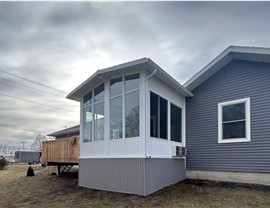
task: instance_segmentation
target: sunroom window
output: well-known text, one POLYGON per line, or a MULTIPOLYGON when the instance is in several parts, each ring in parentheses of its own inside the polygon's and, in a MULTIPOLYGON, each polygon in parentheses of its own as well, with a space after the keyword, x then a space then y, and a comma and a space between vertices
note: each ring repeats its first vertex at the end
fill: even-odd
POLYGON ((90 142, 94 140, 95 141, 104 140, 104 87, 104 83, 94 89, 94 91, 90 91, 89 93, 84 96, 83 107, 83 142, 90 142))
POLYGON ((152 137, 164 139, 167 139, 168 125, 167 119, 168 105, 168 101, 156 94, 152 92, 150 92, 150 136, 152 137))
POLYGON ((138 137, 140 132, 139 129, 139 112, 140 106, 139 108, 140 95, 139 97, 140 92, 139 88, 140 84, 139 79, 139 74, 134 74, 126 76, 115 78, 110 80, 110 139, 120 139, 124 137, 127 138, 134 137, 138 137))
POLYGON ((171 114, 171 120, 170 124, 171 128, 170 130, 171 134, 171 141, 180 142, 182 142, 182 109, 173 104, 172 103, 170 108, 171 110, 170 116, 171 114))
POLYGON ((91 142, 92 140, 92 123, 93 119, 92 108, 92 91, 90 92, 84 96, 83 109, 83 142, 91 142))
POLYGON ((94 119, 94 141, 104 140, 104 101, 104 83, 95 88, 94 93, 94 105, 93 103, 94 110, 93 108, 94 115, 93 113, 94 119))
POLYGON ((231 142, 241 142, 250 141, 250 99, 248 98, 244 98, 246 99, 241 99, 227 102, 221 103, 218 104, 219 116, 219 141, 220 143, 231 142))

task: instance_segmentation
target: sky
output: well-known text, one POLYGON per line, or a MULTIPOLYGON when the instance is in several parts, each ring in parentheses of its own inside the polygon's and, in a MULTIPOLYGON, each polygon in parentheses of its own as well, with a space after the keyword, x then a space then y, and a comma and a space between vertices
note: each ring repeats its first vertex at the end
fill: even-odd
POLYGON ((0 145, 22 146, 29 147, 39 134, 45 135, 69 127, 79 124, 79 103, 65 98, 67 94, 89 77, 97 70, 141 58, 146 57, 150 58, 179 82, 183 84, 230 45, 270 47, 270 2, 45 2, 0 2, 0 145))

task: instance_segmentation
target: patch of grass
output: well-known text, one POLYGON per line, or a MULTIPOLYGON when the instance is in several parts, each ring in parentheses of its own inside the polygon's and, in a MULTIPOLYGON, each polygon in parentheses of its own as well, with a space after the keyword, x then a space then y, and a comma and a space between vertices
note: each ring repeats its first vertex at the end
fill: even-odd
POLYGON ((102 191, 78 187, 78 178, 73 176, 64 176, 60 177, 55 175, 49 175, 44 167, 37 166, 33 166, 35 173, 35 177, 26 177, 28 165, 9 165, 6 170, 0 171, 0 207, 6 208, 13 207, 29 208, 34 207, 42 208, 57 207, 61 208, 72 207, 118 207, 122 208, 135 207, 186 207, 190 208, 203 207, 257 207, 270 207, 270 190, 264 187, 227 183, 217 183, 209 181, 202 181, 188 180, 165 188, 147 197, 102 191))

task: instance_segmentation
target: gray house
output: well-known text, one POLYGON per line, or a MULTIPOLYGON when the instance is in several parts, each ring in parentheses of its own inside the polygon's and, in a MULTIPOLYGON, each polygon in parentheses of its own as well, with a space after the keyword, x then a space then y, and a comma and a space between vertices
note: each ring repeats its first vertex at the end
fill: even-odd
POLYGON ((68 138, 74 136, 79 136, 80 134, 80 125, 75 125, 77 126, 73 126, 69 128, 63 129, 59 131, 54 132, 47 135, 47 136, 54 137, 56 138, 54 139, 59 139, 68 138))
POLYGON ((270 110, 269 106, 270 102, 270 48, 244 47, 230 46, 222 53, 183 85, 195 95, 186 99, 186 107, 187 111, 186 122, 186 142, 188 150, 187 161, 187 177, 192 178, 196 178, 255 183, 264 184, 270 184, 270 110))
POLYGON ((270 110, 266 107, 270 100, 268 93, 270 86, 270 49, 231 46, 193 77, 183 86, 174 79, 150 59, 144 58, 98 71, 70 93, 67 98, 81 102, 79 177, 79 186, 112 191, 144 195, 150 194, 166 186, 188 178, 193 178, 260 183, 269 183, 270 161, 270 118, 270 110))

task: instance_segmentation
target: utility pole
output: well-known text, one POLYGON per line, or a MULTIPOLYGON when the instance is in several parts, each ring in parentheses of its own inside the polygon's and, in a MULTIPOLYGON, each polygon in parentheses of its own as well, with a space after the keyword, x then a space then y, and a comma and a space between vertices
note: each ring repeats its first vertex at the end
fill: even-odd
POLYGON ((27 143, 23 141, 21 142, 23 146, 22 149, 23 151, 24 149, 24 144, 27 143))

